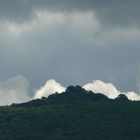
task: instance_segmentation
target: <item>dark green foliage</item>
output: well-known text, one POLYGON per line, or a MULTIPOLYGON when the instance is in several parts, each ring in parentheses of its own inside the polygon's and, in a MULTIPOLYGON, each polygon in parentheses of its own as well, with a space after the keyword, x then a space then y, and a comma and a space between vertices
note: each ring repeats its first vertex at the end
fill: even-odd
POLYGON ((91 92, 88 92, 78 86, 74 87, 70 86, 62 95, 57 93, 49 97, 31 101, 27 103, 19 104, 14 104, 8 107, 0 107, 0 140, 140 140, 140 102, 134 102, 127 100, 110 100, 105 96, 101 94, 95 94, 91 92))
POLYGON ((121 101, 128 101, 129 100, 127 96, 123 94, 121 94, 114 100, 121 101))

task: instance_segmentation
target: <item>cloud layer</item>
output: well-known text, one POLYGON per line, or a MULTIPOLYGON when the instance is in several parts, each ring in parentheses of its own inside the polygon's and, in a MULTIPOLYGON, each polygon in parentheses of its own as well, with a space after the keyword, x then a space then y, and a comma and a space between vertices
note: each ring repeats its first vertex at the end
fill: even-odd
MULTIPOLYGON (((95 93, 100 93, 106 95, 108 98, 113 99, 117 98, 119 94, 124 94, 131 100, 140 100, 140 96, 139 94, 132 91, 126 92, 119 91, 112 83, 106 83, 102 81, 98 80, 96 80, 90 83, 85 84, 83 87, 85 90, 94 92, 95 93)), ((39 89, 35 95, 34 99, 38 98, 45 97, 43 96, 48 97, 50 95, 55 93, 56 92, 60 93, 64 92, 66 88, 54 80, 50 80, 48 81, 47 81, 45 85, 39 89)))
POLYGON ((27 23, 22 24, 7 22, 1 22, 0 27, 0 50, 1 48, 0 54, 1 74, 3 79, 6 79, 13 75, 20 73, 28 78, 35 88, 42 84, 46 79, 50 79, 53 77, 58 81, 67 85, 73 84, 84 84, 84 83, 92 80, 91 75, 96 79, 100 79, 114 83, 121 89, 124 90, 137 89, 137 84, 140 80, 139 73, 139 61, 140 57, 139 53, 140 49, 139 44, 140 32, 139 28, 134 27, 130 28, 121 28, 105 29, 99 21, 94 12, 88 11, 76 12, 74 11, 69 13, 41 11, 37 13, 37 19, 27 23), (40 71, 40 76, 38 76, 38 71, 40 71))
POLYGON ((30 99, 28 91, 29 82, 22 76, 20 75, 15 76, 17 77, 13 77, 5 81, 0 81, 0 105, 10 105, 12 103, 19 103, 24 102, 30 100, 30 99))
MULTIPOLYGON (((13 103, 20 103, 25 102, 30 100, 44 97, 48 97, 48 96, 53 94, 57 92, 60 93, 64 92, 66 88, 59 83, 52 79, 46 81, 45 85, 36 90, 36 92, 31 96, 30 97, 29 88, 29 83, 27 79, 20 75, 18 75, 16 76, 11 78, 5 81, 1 81, 0 84, 0 105, 9 105, 13 103)), ((140 100, 140 96, 139 94, 132 91, 128 92, 124 92, 120 91, 111 83, 106 83, 102 81, 98 80, 95 80, 94 82, 88 83, 83 86, 83 88, 89 91, 93 91, 95 93, 101 93, 105 95, 109 98, 114 99, 120 94, 124 94, 131 100, 140 100)))
POLYGON ((124 92, 120 91, 111 83, 106 83, 102 81, 98 80, 96 80, 83 86, 83 88, 89 91, 93 91, 95 93, 101 93, 105 95, 109 98, 114 99, 117 97, 119 96, 117 95, 124 94, 131 100, 140 100, 140 96, 139 94, 132 91, 128 92, 124 92))
POLYGON ((23 22, 32 19, 36 17, 36 11, 46 10, 49 11, 55 11, 55 12, 59 11, 63 12, 80 11, 95 11, 97 16, 102 23, 108 25, 128 25, 139 25, 140 22, 139 17, 140 10, 139 9, 139 4, 140 4, 139 0, 116 0, 118 1, 112 0, 101 1, 99 0, 77 0, 73 1, 69 0, 70 1, 64 0, 41 0, 37 1, 31 0, 23 0, 25 1, 19 0, 15 0, 11 1, 5 0, 1 0, 0 3, 0 18, 4 18, 16 22, 23 22))
POLYGON ((54 80, 48 80, 44 86, 39 89, 36 93, 34 98, 37 99, 35 98, 47 97, 52 94, 57 93, 55 92, 61 93, 65 91, 65 88, 57 82, 54 80))
POLYGON ((52 79, 52 77, 61 83, 65 86, 75 84, 83 85, 93 79, 100 79, 103 81, 107 81, 114 84, 122 91, 132 90, 136 92, 140 84, 140 54, 139 56, 140 48, 140 20, 139 16, 140 10, 139 6, 140 2, 139 0, 105 0, 107 1, 99 0, 42 0, 0 0, 0 54, 1 76, 0 81, 7 79, 13 75, 21 74, 28 78, 31 85, 31 90, 38 88, 47 79, 52 79))

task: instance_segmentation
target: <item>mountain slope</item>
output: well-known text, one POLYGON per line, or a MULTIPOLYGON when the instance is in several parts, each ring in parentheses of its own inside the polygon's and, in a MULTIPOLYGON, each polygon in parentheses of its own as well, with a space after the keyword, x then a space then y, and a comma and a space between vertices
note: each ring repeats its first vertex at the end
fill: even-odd
POLYGON ((79 86, 75 87, 69 86, 65 93, 52 95, 48 98, 44 98, 36 100, 31 101, 27 103, 19 104, 14 104, 10 106, 4 107, 0 107, 0 140, 39 140, 72 140, 114 140, 136 140, 140 139, 140 102, 134 102, 130 101, 122 95, 115 100, 110 100, 105 96, 101 94, 95 94, 91 92, 86 91, 79 86))

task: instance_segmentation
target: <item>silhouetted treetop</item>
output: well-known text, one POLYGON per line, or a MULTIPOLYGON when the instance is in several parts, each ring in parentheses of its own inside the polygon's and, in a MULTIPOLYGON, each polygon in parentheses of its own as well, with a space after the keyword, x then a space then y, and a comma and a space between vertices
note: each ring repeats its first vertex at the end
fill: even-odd
POLYGON ((114 100, 123 101, 128 101, 129 100, 127 96, 125 94, 122 94, 118 95, 118 97, 114 100))
POLYGON ((67 87, 66 91, 65 92, 65 93, 76 94, 82 94, 86 92, 85 89, 84 89, 80 86, 76 85, 78 86, 71 86, 67 87))

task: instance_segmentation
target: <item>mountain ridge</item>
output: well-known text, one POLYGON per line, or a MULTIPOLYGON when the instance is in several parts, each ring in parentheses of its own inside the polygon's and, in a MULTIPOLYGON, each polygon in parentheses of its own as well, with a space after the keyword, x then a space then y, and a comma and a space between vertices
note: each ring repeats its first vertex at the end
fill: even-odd
POLYGON ((96 94, 90 91, 86 91, 79 86, 74 87, 70 86, 61 94, 56 93, 47 97, 49 98, 43 97, 40 99, 33 100, 29 102, 20 104, 13 104, 9 106, 0 107, 0 140, 39 140, 37 139, 44 140, 93 140, 119 140, 140 140, 140 101, 130 101, 126 96, 121 94, 118 98, 114 99, 109 99, 104 95, 100 94, 96 94))
MULTIPOLYGON (((92 101, 96 102, 94 101, 113 101, 113 99, 110 99, 105 95, 101 93, 95 93, 91 91, 88 91, 81 87, 77 85, 78 86, 70 86, 65 89, 67 90, 61 93, 57 93, 57 92, 51 95, 48 96, 50 97, 43 97, 40 99, 35 99, 24 103, 20 103, 18 104, 14 103, 10 106, 15 107, 21 107, 19 106, 27 107, 34 107, 32 106, 36 107, 47 104, 48 103, 54 103, 54 104, 59 102, 60 103, 67 102, 67 103, 71 101, 78 101, 83 100, 83 101, 85 100, 92 101)), ((129 100, 126 95, 122 94, 121 94, 116 98, 115 97, 114 101, 127 101, 129 100)))

